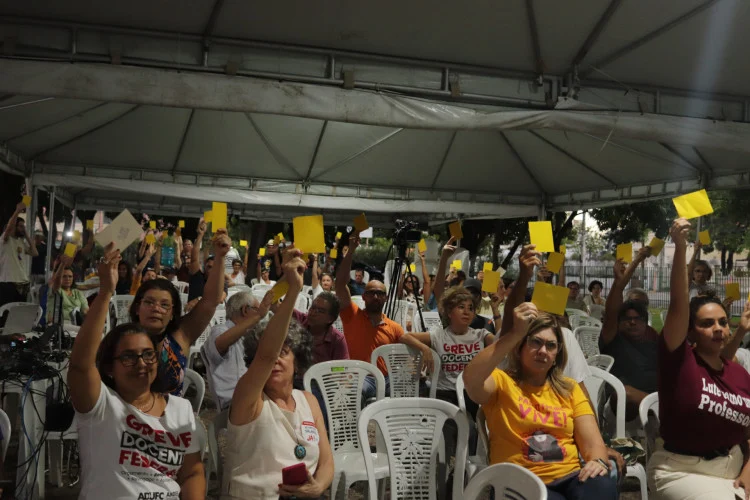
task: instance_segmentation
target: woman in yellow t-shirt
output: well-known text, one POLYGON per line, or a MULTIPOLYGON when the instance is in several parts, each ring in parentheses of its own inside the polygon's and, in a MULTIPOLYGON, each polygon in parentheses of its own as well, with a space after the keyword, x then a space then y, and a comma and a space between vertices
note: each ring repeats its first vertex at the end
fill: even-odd
POLYGON ((534 473, 547 485, 548 499, 616 499, 618 495, 616 482, 610 475, 607 451, 590 405, 580 386, 572 379, 563 376, 567 354, 560 325, 554 316, 538 312, 534 304, 524 303, 514 309, 513 330, 482 351, 466 367, 463 376, 466 390, 472 400, 482 405, 487 420, 490 442, 490 463, 511 462, 522 466, 534 473), (508 368, 504 371, 495 368, 509 355, 508 368))

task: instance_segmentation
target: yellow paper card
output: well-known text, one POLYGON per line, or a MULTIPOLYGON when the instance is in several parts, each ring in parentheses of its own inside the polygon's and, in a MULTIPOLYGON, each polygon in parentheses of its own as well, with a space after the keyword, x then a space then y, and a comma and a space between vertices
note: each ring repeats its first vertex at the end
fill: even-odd
POLYGON ((22 203, 27 207, 29 207, 31 203, 32 199, 31 196, 25 195, 24 195, 22 199, 22 203))
POLYGON ((354 226, 357 232, 361 232, 366 230, 370 227, 366 217, 364 213, 362 213, 354 219, 354 226))
POLYGON ((267 248, 263 247, 259 249, 259 255, 262 257, 266 255, 266 249, 267 248))
POLYGON ((89 230, 93 230, 94 228, 94 221, 92 220, 87 220, 86 223, 86 229, 89 230))
POLYGON ((285 238, 282 232, 281 232, 276 235, 276 237, 280 242, 283 241, 285 241, 285 238))
POLYGON ((567 287, 556 286, 539 281, 534 284, 534 290, 532 298, 532 302, 536 305, 539 310, 558 315, 563 315, 566 307, 569 291, 567 287))
POLYGON ((168 232, 167 230, 163 230, 161 234, 163 240, 164 239, 168 237, 168 232))
POLYGON ((333 248, 330 250, 329 257, 332 259, 337 259, 338 254, 337 252, 337 248, 333 248))
POLYGON ((739 283, 725 283, 725 293, 727 299, 739 300, 741 296, 740 295, 740 287, 739 283))
POLYGON ((566 253, 566 245, 560 245, 559 249, 559 253, 563 254, 564 256, 566 253))
POLYGON ((151 244, 155 243, 155 237, 153 233, 147 233, 145 237, 145 241, 147 244, 151 244))
POLYGON ((341 238, 342 236, 342 232, 337 232, 335 238, 337 240, 341 238))
POLYGON ((427 247, 426 243, 424 239, 421 239, 418 243, 418 250, 421 254, 421 252, 426 252, 427 248, 427 247))
POLYGON ((212 216, 211 214, 212 231, 216 231, 219 229, 227 229, 227 204, 220 202, 212 202, 212 216))
POLYGON ((547 268, 551 273, 559 274, 564 260, 564 255, 561 253, 554 252, 549 254, 547 261, 547 268))
POLYGON ((617 245, 616 254, 616 259, 621 259, 625 262, 628 263, 632 262, 633 250, 632 243, 625 243, 617 245))
POLYGON ((278 302, 288 291, 289 287, 289 283, 286 281, 278 281, 272 289, 274 293, 272 303, 278 302))
POLYGON ((536 245, 536 252, 554 252, 555 250, 552 231, 551 221, 538 221, 534 222, 529 222, 529 231, 531 244, 536 245))
POLYGON ((79 243, 81 240, 81 235, 80 231, 76 231, 78 230, 74 231, 72 238, 72 241, 75 243, 79 243))
POLYGON ((705 230, 698 233, 699 241, 704 245, 710 245, 711 243, 711 239, 708 230, 705 230))
POLYGON ((304 253, 325 253, 325 243, 323 215, 313 215, 311 216, 302 216, 293 218, 293 239, 295 248, 299 249, 304 253))
POLYGON ((412 273, 416 272, 416 267, 415 263, 411 263, 410 266, 410 270, 412 273))
POLYGON ((485 262, 483 265, 483 271, 486 272, 484 273, 493 271, 494 266, 492 262, 485 262))
POLYGON ((212 211, 210 210, 205 212, 204 213, 204 221, 208 224, 212 222, 212 211))
POLYGON ((449 224, 449 227, 450 235, 457 240, 459 240, 463 238, 463 236, 461 224, 458 220, 454 222, 449 224))
POLYGON ((484 278, 482 284, 482 291, 490 293, 496 293, 499 285, 500 277, 500 272, 488 270, 490 271, 485 271, 484 278))
POLYGON ((67 243, 65 249, 64 254, 69 257, 74 257, 75 254, 77 250, 77 245, 76 245, 72 243, 67 243))
POLYGON ((175 235, 180 236, 181 234, 181 228, 177 227, 175 231, 175 235))
POLYGON ((451 265, 451 267, 457 270, 462 270, 462 261, 460 260, 454 260, 451 265))
POLYGON ((153 221, 153 220, 149 222, 149 228, 152 229, 156 229, 156 221, 153 221))
POLYGON ((246 240, 240 240, 240 246, 243 247, 248 247, 248 241, 246 240))
POLYGON ((688 219, 694 218, 713 213, 713 209, 705 189, 704 189, 673 198, 673 202, 677 211, 679 216, 688 219))
POLYGON ((659 238, 654 237, 648 245, 652 249, 651 256, 658 256, 663 249, 665 245, 665 241, 659 238))
POLYGON ((183 220, 179 220, 178 225, 179 228, 184 228, 185 226, 185 221, 183 220))

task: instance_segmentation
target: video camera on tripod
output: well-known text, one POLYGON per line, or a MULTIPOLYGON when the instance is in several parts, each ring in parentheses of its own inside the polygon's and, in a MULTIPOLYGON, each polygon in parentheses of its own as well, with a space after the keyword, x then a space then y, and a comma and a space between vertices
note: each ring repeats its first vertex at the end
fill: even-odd
POLYGON ((412 221, 408 221, 400 219, 396 219, 394 222, 395 228, 392 238, 394 246, 406 248, 409 243, 418 243, 422 238, 422 234, 419 228, 419 223, 412 221))
MULTIPOLYGON (((402 269, 405 269, 406 279, 411 280, 413 277, 410 267, 410 262, 406 255, 409 245, 419 242, 422 238, 422 232, 417 222, 400 219, 395 219, 394 224, 395 228, 392 237, 392 249, 394 253, 394 264, 390 278, 390 290, 388 299, 384 307, 384 312, 391 318, 396 309, 399 298, 396 293, 400 289, 401 275, 402 269)), ((425 329, 421 308, 418 290, 415 294, 416 306, 419 317, 419 323, 420 327, 417 326, 417 317, 413 318, 413 323, 415 330, 421 327, 421 331, 425 329)))

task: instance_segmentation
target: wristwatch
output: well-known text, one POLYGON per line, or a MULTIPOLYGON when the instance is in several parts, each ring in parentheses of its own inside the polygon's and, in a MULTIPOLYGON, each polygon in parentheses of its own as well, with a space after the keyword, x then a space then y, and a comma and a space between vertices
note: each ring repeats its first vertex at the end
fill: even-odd
POLYGON ((610 466, 608 462, 600 458, 598 458, 595 460, 601 464, 601 465, 605 467, 605 468, 609 473, 610 469, 610 466))

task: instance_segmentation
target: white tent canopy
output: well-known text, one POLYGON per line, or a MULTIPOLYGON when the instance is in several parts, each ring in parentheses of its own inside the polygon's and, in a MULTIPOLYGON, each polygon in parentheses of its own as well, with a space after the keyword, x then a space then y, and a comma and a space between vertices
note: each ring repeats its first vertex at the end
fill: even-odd
POLYGON ((743 54, 750 8, 738 0, 670 0, 656 8, 644 1, 538 0, 441 6, 425 2, 333 5, 295 1, 270 5, 231 1, 195 1, 188 10, 177 0, 131 2, 94 8, 80 0, 64 2, 0 0, 0 167, 30 177, 36 186, 56 186, 80 208, 133 208, 156 213, 198 216, 215 200, 226 200, 239 217, 287 220, 293 215, 322 211, 330 222, 349 222, 353 212, 366 211, 376 223, 386 224, 396 215, 439 223, 456 218, 536 216, 541 208, 565 210, 665 197, 703 187, 745 187, 750 179, 746 165, 750 153, 749 62, 743 54))

